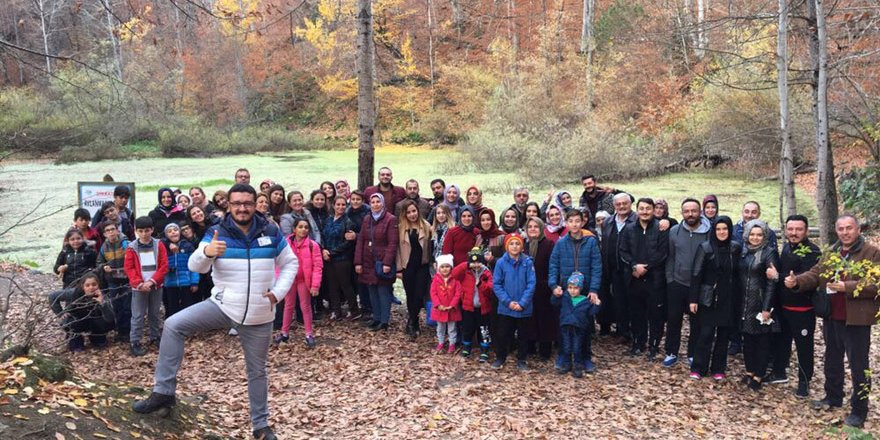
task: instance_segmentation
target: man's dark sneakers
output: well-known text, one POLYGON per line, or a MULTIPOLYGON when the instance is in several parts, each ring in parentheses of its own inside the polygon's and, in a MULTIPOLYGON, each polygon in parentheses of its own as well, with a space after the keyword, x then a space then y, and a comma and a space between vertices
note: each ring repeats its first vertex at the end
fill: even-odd
POLYGON ((799 381, 797 389, 795 393, 796 397, 802 399, 806 399, 809 395, 809 382, 801 381, 799 381))
POLYGON ((651 347, 653 348, 649 348, 646 356, 647 360, 652 362, 657 360, 658 355, 659 351, 658 349, 651 347))
POLYGON ((131 355, 139 357, 142 356, 146 355, 147 351, 140 343, 132 343, 131 346, 130 351, 131 355))
POLYGON ((763 382, 773 384, 781 384, 788 383, 788 379, 786 375, 782 374, 772 373, 764 378, 763 382))
POLYGON ((260 440, 277 440, 276 436, 273 432, 269 426, 253 431, 253 435, 255 439, 260 440))
POLYGON ((153 413, 160 410, 172 408, 176 403, 176 399, 174 395, 167 395, 154 392, 151 392, 147 399, 135 402, 132 407, 135 412, 145 414, 153 413))
POLYGON ((850 413, 844 420, 844 425, 857 428, 863 428, 866 418, 866 417, 854 413, 850 413))
POLYGON ((842 407, 842 402, 838 401, 833 401, 827 396, 820 400, 813 400, 812 405, 813 409, 818 410, 828 410, 832 408, 838 408, 842 407))

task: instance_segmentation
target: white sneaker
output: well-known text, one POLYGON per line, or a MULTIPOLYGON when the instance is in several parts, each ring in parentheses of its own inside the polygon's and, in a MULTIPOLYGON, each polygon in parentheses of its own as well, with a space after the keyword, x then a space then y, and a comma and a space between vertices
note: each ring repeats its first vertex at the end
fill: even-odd
POLYGON ((235 328, 231 328, 228 333, 228 335, 233 336, 238 336, 238 332, 235 328))

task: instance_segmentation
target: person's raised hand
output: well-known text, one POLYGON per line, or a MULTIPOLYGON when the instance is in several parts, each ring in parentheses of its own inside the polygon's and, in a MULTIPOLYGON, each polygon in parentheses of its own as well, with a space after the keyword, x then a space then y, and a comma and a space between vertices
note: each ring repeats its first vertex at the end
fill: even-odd
POLYGON ((797 285, 797 280, 795 276, 793 271, 790 271, 790 273, 784 280, 784 286, 790 289, 794 289, 797 285))
POLYGON ((204 250, 205 255, 212 258, 216 258, 222 256, 226 249, 226 242, 219 239, 219 230, 215 229, 212 239, 209 244, 204 250))
POLYGON ((777 280, 779 276, 778 272, 773 264, 770 264, 768 268, 765 270, 767 279, 772 280, 777 280))

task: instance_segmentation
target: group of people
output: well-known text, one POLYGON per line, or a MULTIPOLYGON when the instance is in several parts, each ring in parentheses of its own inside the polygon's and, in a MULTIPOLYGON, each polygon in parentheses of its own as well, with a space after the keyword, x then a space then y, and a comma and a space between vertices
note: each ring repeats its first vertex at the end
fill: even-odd
MULTIPOLYGON (((147 216, 131 219, 127 187, 121 186, 94 218, 78 209, 55 267, 65 287, 49 296, 55 311, 64 317, 72 351, 84 349, 83 333, 89 334, 93 345, 104 346, 112 329, 136 357, 147 353, 142 338, 147 317, 150 341, 160 348, 153 393, 133 407, 144 414, 175 405, 176 374, 184 353, 184 338, 204 330, 225 329, 239 336, 245 354, 254 436, 274 439, 268 423, 266 358, 270 343, 288 343, 295 320, 303 324, 305 345, 315 347, 313 320, 362 321, 373 332, 389 329, 396 279, 402 280, 406 306, 405 333, 415 341, 423 328, 421 311, 438 336, 434 352, 472 356, 500 370, 514 349, 517 369, 527 372, 529 355, 549 360, 556 349, 555 371, 577 377, 596 371, 592 350, 593 339, 625 343, 627 356, 643 356, 671 368, 679 362, 684 316, 691 326, 686 351, 690 379, 726 379, 728 357, 742 351, 746 369, 740 382, 758 392, 765 383, 786 383, 793 340, 797 352, 798 397, 807 398, 814 365, 814 335, 817 315, 825 319, 825 398, 813 402, 818 409, 843 406, 843 354, 848 354, 853 382, 849 425, 862 426, 867 415, 870 380, 866 375, 871 328, 877 311, 875 286, 854 294, 858 280, 850 274, 828 277, 820 263, 821 249, 808 239, 808 218, 797 214, 787 218, 780 252, 775 232, 760 218, 760 205, 752 200, 744 205, 740 222, 719 214, 717 197, 687 198, 680 203, 681 221, 671 218, 667 202, 598 186, 595 176, 583 176, 579 204, 568 191, 552 191, 542 205, 531 200, 527 188, 515 188, 511 205, 498 214, 482 204, 482 192, 473 185, 464 192, 438 178, 430 182, 431 197, 422 197, 417 180, 395 187, 391 169, 384 167, 378 171, 379 184, 357 191, 344 180, 325 182, 306 196, 267 179, 253 189, 248 170, 238 169, 232 189, 215 193, 212 201, 196 186, 185 195, 167 187, 158 191, 158 205, 147 216), (160 335, 160 309, 164 303, 165 325, 160 335)), ((843 214, 835 224, 839 241, 831 250, 846 259, 880 261, 880 250, 864 240, 856 218, 843 214)))

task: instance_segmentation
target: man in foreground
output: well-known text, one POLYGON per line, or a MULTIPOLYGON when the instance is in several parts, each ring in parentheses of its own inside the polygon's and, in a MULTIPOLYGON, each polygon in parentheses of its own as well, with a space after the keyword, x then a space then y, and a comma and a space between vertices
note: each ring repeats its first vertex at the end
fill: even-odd
POLYGON ((133 405, 134 412, 150 413, 174 406, 178 370, 183 359, 185 338, 208 330, 236 328, 245 357, 248 383, 248 393, 254 438, 269 440, 277 439, 268 424, 268 379, 266 363, 274 316, 274 307, 289 291, 298 269, 298 261, 277 226, 269 223, 261 216, 256 216, 256 190, 247 184, 236 184, 229 191, 229 212, 221 223, 209 229, 199 247, 189 260, 189 269, 203 274, 213 268, 214 287, 210 301, 204 301, 180 311, 166 321, 155 373, 155 385, 149 397, 133 405), (278 279, 274 279, 276 265, 281 270, 278 279))

